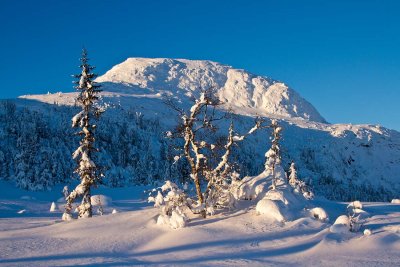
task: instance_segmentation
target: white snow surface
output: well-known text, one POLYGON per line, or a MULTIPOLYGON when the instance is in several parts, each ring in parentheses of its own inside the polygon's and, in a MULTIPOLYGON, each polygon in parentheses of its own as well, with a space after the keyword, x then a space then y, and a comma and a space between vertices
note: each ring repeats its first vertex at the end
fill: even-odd
MULTIPOLYGON (((99 188, 94 193, 113 197, 113 206, 105 209, 105 215, 64 222, 60 220, 62 211, 51 213, 48 208, 51 200, 56 198, 62 188, 56 192, 29 192, 35 199, 19 199, 28 193, 14 188, 5 182, 0 182, 2 193, 0 197, 0 266, 172 266, 364 266, 398 266, 400 262, 400 210, 399 204, 381 203, 363 203, 365 210, 371 215, 359 233, 352 233, 345 229, 340 233, 329 231, 330 224, 307 217, 302 217, 282 223, 272 222, 264 216, 255 214, 256 201, 239 201, 236 209, 217 213, 205 219, 193 215, 185 228, 173 229, 157 225, 156 220, 159 210, 142 199, 144 187, 138 187, 109 189, 99 188), (364 229, 369 229, 371 234, 363 235, 364 229), (17 212, 22 209, 27 210, 22 215, 17 212), (113 209, 118 209, 119 213, 111 214, 113 209)), ((334 218, 344 212, 348 203, 331 202, 323 199, 313 200, 312 204, 323 208, 334 218)))
POLYGON ((266 198, 264 198, 257 202, 256 209, 257 214, 259 214, 269 219, 278 221, 279 222, 284 222, 285 220, 285 216, 284 216, 280 207, 278 201, 271 200, 266 198))

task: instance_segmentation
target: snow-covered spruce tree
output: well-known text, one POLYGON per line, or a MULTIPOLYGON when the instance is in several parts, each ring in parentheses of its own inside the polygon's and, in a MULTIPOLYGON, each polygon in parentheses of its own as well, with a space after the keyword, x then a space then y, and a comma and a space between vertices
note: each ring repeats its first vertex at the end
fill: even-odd
POLYGON ((294 162, 292 162, 289 170, 290 173, 289 178, 289 184, 293 187, 295 187, 297 183, 298 179, 297 178, 297 172, 296 167, 294 162))
POLYGON ((99 182, 101 175, 98 167, 92 159, 93 153, 98 150, 93 146, 95 141, 94 132, 97 126, 93 123, 93 119, 97 119, 102 112, 100 108, 94 104, 98 99, 99 85, 94 82, 96 75, 91 71, 95 68, 88 64, 87 50, 83 48, 80 68, 82 70, 80 74, 73 76, 78 79, 74 84, 77 84, 75 88, 80 92, 76 100, 83 109, 72 118, 72 127, 79 127, 80 131, 76 133, 82 137, 79 146, 73 154, 73 158, 77 160, 78 165, 75 171, 80 176, 80 184, 70 193, 66 199, 67 203, 63 216, 63 220, 68 220, 72 218, 72 204, 78 197, 82 197, 81 203, 78 207, 79 218, 92 217, 91 192, 91 188, 99 182))
POLYGON ((270 126, 272 129, 272 144, 270 149, 265 153, 266 159, 265 166, 266 170, 270 170, 272 174, 272 189, 276 189, 277 179, 275 171, 276 165, 280 165, 281 163, 281 157, 280 152, 279 141, 281 138, 281 133, 282 129, 278 124, 277 120, 273 119, 270 126))
POLYGON ((298 178, 297 173, 296 167, 294 162, 292 162, 289 171, 289 183, 294 190, 296 192, 302 194, 304 198, 308 199, 312 199, 314 196, 314 194, 310 187, 303 181, 298 178))
POLYGON ((236 199, 242 199, 249 200, 262 198, 269 189, 274 190, 276 189, 278 185, 282 185, 287 183, 286 175, 281 165, 281 157, 279 144, 282 129, 276 120, 272 119, 270 124, 264 125, 259 125, 257 129, 272 129, 271 137, 272 143, 270 149, 265 154, 266 159, 264 165, 264 171, 258 175, 244 177, 241 181, 236 183, 236 188, 234 194, 236 199))

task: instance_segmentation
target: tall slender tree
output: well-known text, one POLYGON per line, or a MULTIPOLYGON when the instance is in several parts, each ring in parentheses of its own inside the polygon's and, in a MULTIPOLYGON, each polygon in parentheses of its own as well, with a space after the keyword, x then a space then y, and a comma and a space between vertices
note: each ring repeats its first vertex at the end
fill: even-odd
POLYGON ((80 183, 66 198, 67 203, 63 217, 63 220, 68 220, 72 218, 72 204, 78 197, 82 197, 81 203, 78 207, 79 218, 88 217, 92 217, 91 192, 91 188, 97 184, 102 176, 99 169, 92 159, 93 153, 99 150, 94 147, 95 139, 94 133, 97 126, 93 122, 94 119, 98 119, 102 111, 96 104, 98 97, 98 93, 101 92, 100 86, 93 80, 98 76, 92 72, 95 67, 88 64, 87 50, 83 48, 81 60, 81 73, 73 76, 77 79, 74 83, 76 84, 75 88, 80 92, 76 100, 78 104, 82 107, 82 110, 72 118, 72 127, 80 128, 76 135, 82 136, 79 148, 73 153, 73 157, 77 162, 77 167, 74 172, 80 176, 80 183))
POLYGON ((266 153, 267 161, 266 159, 265 165, 266 169, 270 170, 272 174, 272 189, 276 189, 277 182, 276 171, 276 165, 280 165, 281 163, 281 158, 280 151, 279 142, 281 138, 281 133, 282 129, 279 125, 277 121, 278 120, 273 119, 271 122, 270 128, 272 128, 272 143, 271 147, 266 153))

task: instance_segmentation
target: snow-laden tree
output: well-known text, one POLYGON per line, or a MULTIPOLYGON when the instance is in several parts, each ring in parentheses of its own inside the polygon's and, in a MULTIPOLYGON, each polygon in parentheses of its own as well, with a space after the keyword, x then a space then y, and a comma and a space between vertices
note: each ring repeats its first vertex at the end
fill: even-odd
POLYGON ((272 175, 272 189, 276 188, 278 176, 276 174, 276 166, 281 164, 281 158, 280 151, 279 142, 281 138, 281 133, 282 129, 279 125, 277 121, 278 120, 273 119, 270 126, 272 129, 272 144, 270 149, 266 152, 265 157, 266 155, 265 169, 270 171, 272 175))
POLYGON ((292 162, 289 171, 289 183, 292 188, 294 188, 294 191, 298 193, 303 195, 304 198, 308 199, 312 199, 314 196, 314 194, 310 187, 303 181, 298 178, 297 173, 296 167, 294 162, 292 162))
POLYGON ((294 162, 292 162, 289 170, 290 175, 289 176, 289 184, 293 187, 295 187, 297 183, 297 172, 296 167, 294 162))
POLYGON ((272 129, 271 136, 271 146, 265 154, 264 170, 258 176, 250 176, 244 177, 241 181, 236 183, 235 196, 238 199, 245 199, 249 200, 262 198, 268 191, 270 188, 273 192, 279 185, 285 185, 287 180, 286 175, 281 165, 281 156, 279 142, 281 138, 282 127, 278 123, 276 119, 272 119, 270 124, 261 125, 257 128, 272 129))
POLYGON ((210 134, 215 134, 217 127, 214 122, 226 118, 225 114, 219 117, 216 112, 216 107, 221 104, 220 100, 215 96, 212 90, 208 90, 201 93, 200 97, 196 99, 194 104, 187 113, 171 102, 166 103, 179 112, 182 120, 175 135, 170 133, 171 136, 177 136, 183 138, 184 142, 183 147, 183 155, 186 159, 190 167, 191 172, 190 175, 194 183, 198 202, 196 207, 190 207, 195 211, 201 213, 204 218, 207 212, 212 214, 215 206, 225 207, 232 204, 233 197, 230 191, 230 178, 234 172, 232 168, 233 164, 229 163, 229 159, 234 143, 242 140, 248 135, 257 130, 261 122, 256 121, 256 125, 245 136, 235 136, 233 123, 231 122, 225 144, 211 144, 209 138, 210 134), (219 154, 215 151, 220 151, 219 156, 212 156, 219 154), (201 189, 206 186, 205 192, 201 189))
POLYGON ((81 60, 81 73, 73 76, 78 79, 75 83, 79 94, 76 100, 78 104, 82 107, 82 110, 72 118, 72 127, 79 127, 78 135, 82 136, 79 146, 73 154, 73 158, 77 161, 78 165, 74 171, 80 176, 80 183, 66 198, 67 203, 63 217, 64 221, 72 218, 72 204, 78 197, 82 197, 81 203, 78 207, 78 214, 79 218, 88 217, 92 217, 91 188, 99 182, 101 175, 99 168, 92 159, 93 153, 97 151, 94 145, 95 141, 94 133, 96 126, 92 121, 98 118, 102 111, 96 104, 98 96, 100 85, 94 82, 97 75, 91 72, 95 68, 88 64, 87 50, 83 48, 81 60))

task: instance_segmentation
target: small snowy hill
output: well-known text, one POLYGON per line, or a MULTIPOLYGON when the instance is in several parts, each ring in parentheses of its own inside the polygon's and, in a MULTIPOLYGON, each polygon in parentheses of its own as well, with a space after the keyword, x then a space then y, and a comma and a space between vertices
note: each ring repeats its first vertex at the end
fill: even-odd
MULTIPOLYGON (((310 179, 317 194, 322 194, 332 199, 351 200, 357 199, 368 200, 386 200, 399 197, 400 185, 400 133, 375 125, 328 124, 312 105, 284 84, 265 77, 255 75, 248 72, 210 61, 175 59, 160 59, 131 58, 115 66, 96 80, 103 85, 102 100, 108 108, 103 126, 99 127, 99 131, 104 131, 99 141, 113 150, 121 146, 126 156, 117 155, 104 157, 107 164, 111 165, 108 177, 115 179, 123 177, 131 184, 148 178, 133 178, 143 170, 149 172, 143 176, 163 178, 168 172, 163 154, 167 146, 162 138, 162 131, 168 130, 176 124, 177 114, 163 103, 164 97, 170 97, 185 108, 191 105, 192 97, 198 95, 201 89, 214 88, 225 105, 221 109, 231 109, 236 115, 235 129, 242 133, 250 128, 256 115, 278 118, 283 126, 283 165, 286 169, 293 159, 299 168, 300 177, 310 179), (149 120, 138 132, 125 138, 107 135, 125 135, 124 123, 138 128, 142 117, 149 120), (158 165, 146 166, 149 157, 158 165), (152 128, 146 127, 151 120, 154 124, 152 128), (146 146, 151 146, 150 155, 146 146), (126 150, 134 145, 131 151, 126 150), (132 138, 137 140, 129 143, 132 138)), ((70 127, 69 114, 61 106, 72 107, 77 93, 57 93, 44 95, 27 95, 16 100, 17 106, 21 106, 44 113, 44 117, 52 114, 51 118, 45 119, 54 123, 56 115, 68 122, 64 127, 70 127)), ((241 165, 242 175, 255 175, 263 168, 264 154, 270 145, 265 133, 258 133, 243 144, 237 158, 241 165)), ((73 144, 65 138, 65 146, 73 148, 73 144)), ((64 124, 57 120, 56 124, 64 124)))

